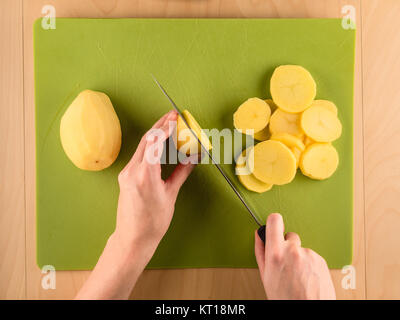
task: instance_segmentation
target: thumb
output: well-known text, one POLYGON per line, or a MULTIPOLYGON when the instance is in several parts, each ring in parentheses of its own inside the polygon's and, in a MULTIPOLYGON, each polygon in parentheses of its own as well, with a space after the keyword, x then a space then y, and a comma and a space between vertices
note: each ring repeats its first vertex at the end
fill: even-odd
POLYGON ((168 184, 168 189, 172 191, 175 196, 177 195, 181 187, 188 177, 196 165, 191 163, 185 164, 179 163, 172 173, 168 178, 166 181, 167 186, 168 184))
POLYGON ((255 234, 255 254, 257 263, 259 268, 261 278, 262 280, 264 276, 265 264, 265 248, 264 244, 260 238, 256 229, 255 234))

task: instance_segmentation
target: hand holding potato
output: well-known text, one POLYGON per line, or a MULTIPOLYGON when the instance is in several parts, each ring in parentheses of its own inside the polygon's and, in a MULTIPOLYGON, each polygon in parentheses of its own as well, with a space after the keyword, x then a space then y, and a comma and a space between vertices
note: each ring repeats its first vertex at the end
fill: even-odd
MULTIPOLYGON (((194 167, 193 164, 179 164, 169 178, 165 182, 161 177, 161 166, 159 160, 156 164, 149 163, 146 158, 146 151, 152 148, 155 143, 163 143, 163 140, 153 141, 145 135, 140 142, 135 153, 130 161, 124 169, 120 173, 118 178, 120 187, 120 193, 118 205, 117 224, 115 233, 127 244, 138 241, 145 243, 151 243, 155 248, 164 235, 168 228, 173 215, 175 202, 180 188, 194 167)), ((164 131, 164 141, 172 134, 169 122, 177 120, 177 114, 174 110, 162 117, 151 129, 159 129, 164 131)))
POLYGON ((284 224, 281 215, 277 214, 271 214, 268 218, 266 225, 266 244, 264 244, 255 232, 255 253, 260 272, 261 278, 268 298, 272 300, 279 299, 293 299, 297 300, 310 299, 336 299, 335 291, 329 271, 324 259, 311 249, 301 248, 301 240, 297 234, 289 232, 284 237, 284 224))
POLYGON ((153 148, 155 143, 162 143, 172 134, 169 122, 178 120, 176 111, 171 111, 160 119, 152 128, 164 132, 163 138, 155 140, 149 138, 149 134, 143 136, 131 160, 121 172, 118 177, 120 192, 118 203, 117 220, 115 232, 111 235, 103 252, 93 272, 78 294, 76 299, 127 299, 135 283, 154 253, 160 241, 169 227, 174 211, 175 202, 180 188, 194 167, 191 163, 178 165, 170 177, 165 182, 161 177, 161 168, 160 161, 149 162, 145 153, 153 148))

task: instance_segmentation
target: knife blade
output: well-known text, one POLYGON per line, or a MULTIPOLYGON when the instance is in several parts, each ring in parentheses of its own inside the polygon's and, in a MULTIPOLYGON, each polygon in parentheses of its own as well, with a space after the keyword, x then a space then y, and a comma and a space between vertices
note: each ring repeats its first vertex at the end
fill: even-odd
POLYGON ((261 224, 257 217, 252 210, 240 193, 236 188, 230 179, 226 174, 222 168, 215 160, 212 155, 208 150, 203 144, 199 138, 195 133, 186 120, 182 114, 182 113, 171 97, 170 97, 166 91, 156 78, 152 75, 151 75, 153 79, 159 88, 169 101, 173 107, 189 129, 194 137, 197 139, 202 149, 209 157, 213 165, 215 165, 218 170, 222 175, 233 191, 245 207, 253 219, 259 227, 257 231, 260 238, 265 244, 265 225, 261 224))

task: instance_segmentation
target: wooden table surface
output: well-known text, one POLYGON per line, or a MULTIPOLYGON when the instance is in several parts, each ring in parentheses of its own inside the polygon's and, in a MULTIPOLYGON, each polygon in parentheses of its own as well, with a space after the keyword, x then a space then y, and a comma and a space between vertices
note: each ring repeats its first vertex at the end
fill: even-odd
MULTIPOLYGON (((68 299, 74 296, 88 275, 88 271, 71 271, 57 272, 56 290, 43 290, 41 284, 43 275, 35 263, 35 177, 33 51, 32 26, 34 19, 43 16, 42 7, 50 3, 55 7, 57 17, 269 17, 278 18, 343 17, 342 7, 349 4, 355 8, 357 31, 354 107, 354 254, 353 263, 356 279, 355 288, 344 289, 342 285, 344 274, 339 270, 331 270, 339 299, 400 299, 400 211, 396 201, 400 198, 400 112, 400 39, 398 32, 400 25, 400 1, 394 0, 292 0, 202 0, 89 0, 0 0, 0 144, 1 148, 0 167, 0 299, 68 299)), ((180 270, 147 270, 140 278, 131 297, 138 299, 264 299, 265 295, 256 269, 184 269, 180 270)))

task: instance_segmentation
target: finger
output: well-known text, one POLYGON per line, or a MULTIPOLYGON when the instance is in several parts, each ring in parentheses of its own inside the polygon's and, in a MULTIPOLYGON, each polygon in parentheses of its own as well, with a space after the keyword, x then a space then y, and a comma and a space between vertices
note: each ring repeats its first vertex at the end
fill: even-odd
POLYGON ((287 232, 285 236, 285 240, 294 244, 300 247, 301 245, 301 240, 298 234, 293 232, 287 232))
MULTIPOLYGON (((135 152, 125 168, 131 167, 133 163, 137 163, 141 162, 144 154, 145 148, 147 141, 147 135, 149 131, 147 131, 142 137, 135 152)), ((165 120, 168 116, 171 111, 164 115, 153 125, 152 129, 157 127, 161 125, 165 120)))
POLYGON ((280 250, 284 242, 284 235, 283 237, 284 229, 284 223, 281 215, 277 213, 269 214, 266 224, 266 251, 276 252, 280 250))
POLYGON ((143 138, 144 138, 144 143, 141 148, 140 152, 139 152, 137 161, 142 163, 149 141, 150 139, 151 141, 151 133, 155 131, 155 130, 162 129, 164 126, 169 124, 169 121, 173 121, 176 120, 177 114, 176 110, 172 110, 166 114, 154 124, 152 128, 147 132, 143 138))
POLYGON ((127 166, 131 165, 133 163, 138 163, 142 161, 144 155, 145 149, 147 142, 147 135, 150 131, 151 129, 155 129, 161 127, 169 116, 172 114, 176 113, 176 111, 172 110, 171 111, 165 114, 154 124, 150 130, 145 133, 141 139, 137 148, 134 154, 129 162, 127 166))
POLYGON ((172 173, 168 178, 166 182, 168 190, 169 189, 175 195, 177 195, 181 187, 188 177, 196 165, 191 163, 184 164, 180 163, 176 167, 172 173))
POLYGON ((255 253, 257 264, 259 268, 261 278, 263 279, 264 272, 265 268, 265 248, 264 244, 258 235, 257 230, 255 232, 255 253))
POLYGON ((160 128, 153 128, 151 132, 149 132, 142 162, 147 166, 157 168, 161 171, 160 160, 162 156, 164 148, 164 142, 170 137, 173 132, 174 126, 169 123, 176 119, 174 114, 170 114, 166 119, 163 124, 160 128))

